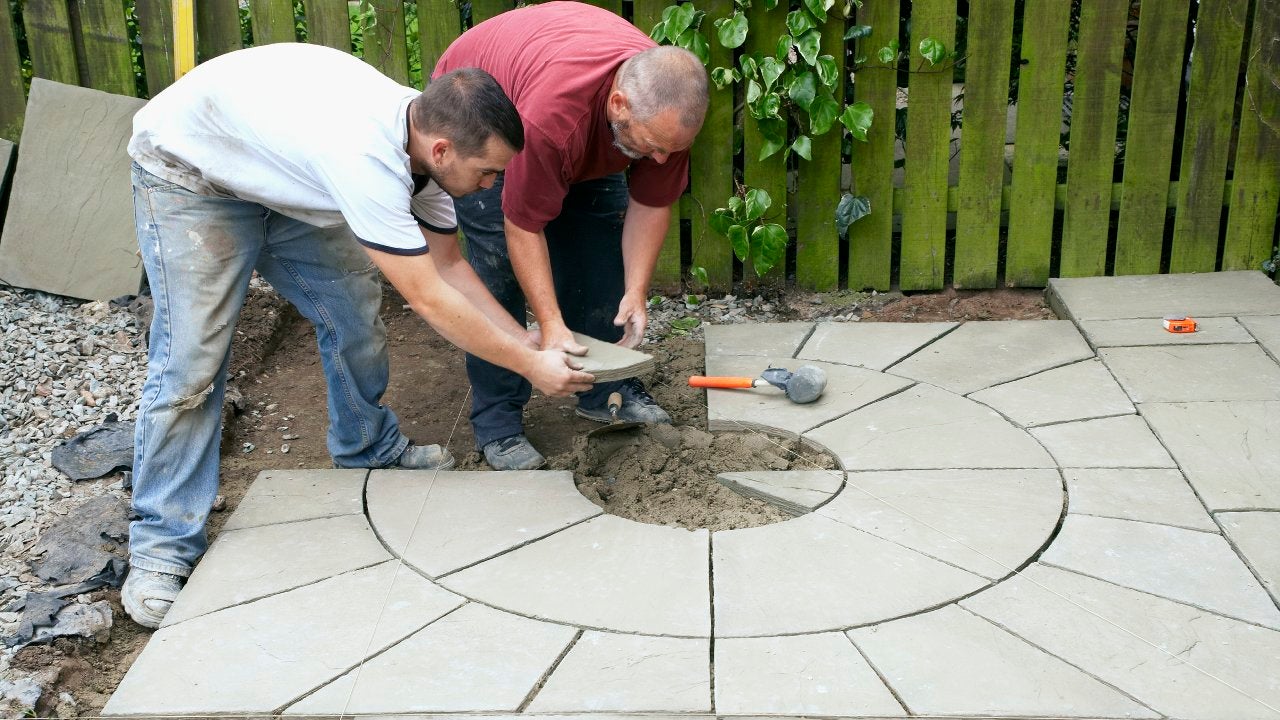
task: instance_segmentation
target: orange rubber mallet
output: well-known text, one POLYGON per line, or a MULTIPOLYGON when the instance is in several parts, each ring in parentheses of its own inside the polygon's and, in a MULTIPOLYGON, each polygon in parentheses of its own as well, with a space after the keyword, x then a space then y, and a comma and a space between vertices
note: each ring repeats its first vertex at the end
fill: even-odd
POLYGON ((701 388, 736 389, 748 389, 771 385, 783 390, 790 401, 803 404, 817 400, 825 389, 826 377, 821 368, 806 364, 793 373, 781 368, 768 368, 758 377, 712 376, 691 376, 688 381, 689 386, 701 388))

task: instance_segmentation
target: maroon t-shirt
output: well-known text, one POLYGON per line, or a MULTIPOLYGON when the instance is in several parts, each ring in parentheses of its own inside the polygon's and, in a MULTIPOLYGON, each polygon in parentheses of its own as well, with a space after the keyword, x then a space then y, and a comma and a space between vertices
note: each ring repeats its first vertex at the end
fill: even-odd
POLYGON ((618 67, 626 59, 656 44, 636 27, 614 14, 581 2, 556 1, 509 11, 469 29, 447 49, 435 67, 433 77, 461 67, 479 67, 494 76, 518 109, 524 123, 526 145, 506 167, 503 196, 504 217, 528 232, 539 232, 560 213, 569 185, 623 171, 630 166, 629 189, 632 199, 651 207, 667 207, 676 201, 686 186, 689 160, 688 151, 674 153, 661 165, 649 159, 633 161, 613 147, 613 135, 607 121, 606 102, 618 67))

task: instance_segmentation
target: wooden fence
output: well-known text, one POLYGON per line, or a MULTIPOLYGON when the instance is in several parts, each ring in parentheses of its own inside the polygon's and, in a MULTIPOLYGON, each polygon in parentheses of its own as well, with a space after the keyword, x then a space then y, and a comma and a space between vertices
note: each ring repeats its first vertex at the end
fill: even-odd
MULTIPOLYGON (((792 229, 795 242, 786 266, 757 281, 827 289, 1043 286, 1049 277, 1258 269, 1277 243, 1277 210, 1280 203, 1280 0, 866 0, 846 23, 828 22, 821 50, 840 61, 851 99, 870 103, 877 117, 866 142, 855 142, 845 158, 838 131, 813 140, 813 161, 755 160, 761 140, 752 122, 734 129, 741 88, 714 90, 706 124, 693 150, 691 186, 670 231, 654 282, 672 287, 699 265, 718 289, 743 276, 726 240, 707 228, 706 216, 727 200, 738 182, 767 189, 776 200, 769 214, 792 229), (870 199, 872 211, 840 239, 833 224, 837 202, 846 189, 870 199), (938 70, 925 66, 915 49, 925 36, 962 50, 957 61, 938 70), (879 63, 876 51, 897 39, 910 60, 895 67, 879 63), (845 29, 856 24, 871 26, 870 36, 845 43, 845 29), (735 159, 735 131, 744 151, 735 159)), ((170 0, 9 0, 10 12, 0 12, 0 136, 18 141, 24 104, 24 73, 123 94, 154 94, 172 82, 170 0)), ((354 52, 348 0, 248 0, 244 18, 236 0, 197 0, 197 52, 203 60, 245 45, 303 39, 354 52)), ((367 0, 359 53, 390 77, 409 83, 411 65, 428 68, 461 29, 460 5, 448 0, 367 0)), ((669 0, 602 0, 592 3, 624 15, 648 32, 669 0)), ((750 10, 751 34, 741 53, 785 32, 783 7, 767 13, 759 1, 750 10)), ((476 23, 513 7, 507 0, 473 0, 463 7, 476 23)), ((733 0, 696 0, 712 37, 711 22, 734 12, 733 0)), ((735 54, 712 41, 711 66, 731 65, 735 54)))

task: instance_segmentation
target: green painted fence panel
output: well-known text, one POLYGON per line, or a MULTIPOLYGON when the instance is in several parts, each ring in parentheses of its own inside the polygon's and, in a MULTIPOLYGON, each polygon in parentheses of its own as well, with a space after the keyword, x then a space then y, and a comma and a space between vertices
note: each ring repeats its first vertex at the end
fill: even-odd
POLYGON ((513 9, 515 6, 513 0, 472 0, 471 4, 472 18, 473 25, 495 16, 503 12, 513 9))
POLYGON ((118 2, 103 2, 99 0, 78 0, 79 20, 87 76, 85 85, 92 88, 115 94, 137 96, 137 83, 133 72, 127 25, 122 4, 118 2))
POLYGON ((457 5, 451 0, 420 0, 418 7, 419 39, 421 50, 421 58, 424 81, 429 78, 440 57, 450 44, 460 35, 460 17, 457 5))
POLYGON ((153 97, 173 83, 174 77, 172 48, 174 35, 172 17, 172 0, 134 0, 148 97, 153 97))
POLYGON ((409 78, 406 31, 403 4, 400 0, 371 0, 370 4, 373 9, 372 22, 364 27, 363 34, 364 42, 363 59, 392 79, 404 85, 409 85, 409 78))
MULTIPOLYGON (((763 218, 765 222, 787 225, 786 168, 783 151, 778 152, 764 160, 758 160, 764 140, 754 119, 747 114, 744 121, 744 185, 765 190, 773 201, 763 218)), ((776 50, 778 38, 788 33, 785 23, 786 7, 781 5, 770 12, 763 9, 763 4, 756 4, 748 12, 750 31, 744 47, 745 52, 772 55, 776 50)), ((756 278, 761 285, 780 285, 786 280, 785 262, 781 260, 763 276, 756 276, 749 257, 744 264, 744 278, 756 278)))
POLYGON ((1242 103, 1237 153, 1235 159, 1230 208, 1222 264, 1222 270, 1258 269, 1262 261, 1271 257, 1277 222, 1277 207, 1280 202, 1280 89, 1271 84, 1280 80, 1280 13, 1280 0, 1258 0, 1255 11, 1253 38, 1248 51, 1248 65, 1242 103))
MULTIPOLYGON (((797 247, 796 258, 796 282, 801 287, 814 290, 827 291, 836 289, 839 281, 839 240, 835 226, 835 214, 840 197, 842 125, 838 122, 825 134, 812 139, 812 161, 800 160, 796 198, 797 247)), ((836 61, 840 78, 844 76, 844 42, 845 22, 834 6, 822 30, 821 54, 831 56, 836 61)), ((844 85, 842 81, 837 84, 834 95, 838 99, 844 98, 844 85)), ((801 127, 800 131, 807 131, 809 127, 801 127)))
POLYGON ((1220 200, 1225 180, 1233 125, 1234 103, 1248 0, 1202 0, 1199 5, 1195 45, 1192 52, 1191 70, 1186 102, 1182 156, 1179 174, 1180 194, 1176 211, 1170 267, 1170 272, 1207 272, 1215 269, 1222 208, 1220 200))
POLYGON ((1115 270, 1116 275, 1158 273, 1160 268, 1166 213, 1166 198, 1169 186, 1189 10, 1187 0, 1143 0, 1139 22, 1126 141, 1122 202, 1117 235, 1115 270))
POLYGON ((19 56, 13 19, 7 7, 0 14, 0 138, 16 143, 20 138, 25 107, 25 94, 21 71, 21 61, 19 56))
POLYGON ((868 103, 874 111, 874 119, 865 142, 854 141, 852 145, 851 170, 853 194, 868 197, 871 213, 850 226, 848 238, 848 287, 855 290, 870 289, 889 290, 892 282, 893 182, 895 142, 896 70, 879 62, 876 52, 898 38, 899 20, 897 3, 887 2, 866 2, 857 12, 856 23, 871 27, 871 35, 856 42, 856 57, 866 56, 865 65, 857 72, 853 85, 854 99, 868 103))
POLYGON ((1097 276, 1105 274, 1115 153, 1115 143, 1128 3, 1114 0, 1083 0, 1081 11, 1067 175, 1067 204, 1064 213, 1059 274, 1063 277, 1097 276))
POLYGON ((225 53, 241 49, 243 45, 237 0, 201 0, 195 3, 196 25, 197 34, 196 43, 198 60, 202 62, 225 53))
POLYGON ((956 219, 956 237, 953 281, 956 288, 988 288, 996 285, 999 254, 1001 192, 1003 187, 1009 69, 1014 12, 1014 0, 989 0, 971 5, 968 20, 967 61, 964 87, 959 185, 959 207, 956 219))
POLYGON ((23 17, 28 47, 34 75, 66 84, 79 84, 75 45, 70 25, 69 12, 65 0, 27 0, 23 12, 23 17))
MULTIPOLYGON (((653 285, 669 289, 678 288, 681 281, 681 245, 680 222, 680 203, 676 202, 671 209, 671 219, 666 237, 655 267, 652 281, 653 285)), ((636 0, 634 7, 634 24, 647 34, 661 18, 661 12, 668 3, 664 0, 636 0)), ((619 1, 617 10, 611 7, 607 8, 619 13, 621 8, 619 1)), ((709 21, 704 21, 704 27, 710 27, 709 21)))
POLYGON ((349 53, 352 51, 351 32, 347 0, 304 0, 303 6, 306 17, 307 39, 309 43, 327 46, 349 53))
POLYGON ((928 3, 918 3, 912 7, 911 34, 907 48, 911 72, 909 80, 908 95, 905 180, 908 210, 903 216, 899 283, 902 290, 940 289, 944 283, 947 225, 946 201, 950 152, 950 113, 952 97, 952 61, 945 59, 933 67, 919 52, 920 43, 929 37, 943 44, 948 51, 954 50, 956 15, 956 0, 934 0, 928 3))
POLYGON ((258 46, 280 42, 296 42, 295 21, 291 0, 249 0, 249 11, 254 45, 258 46))
POLYGON ((1070 3, 1059 0, 1025 0, 1018 92, 1018 112, 1007 238, 1005 281, 1010 286, 1044 287, 1049 279, 1054 223, 1054 195, 1057 179, 1065 68, 1069 29, 1070 3))
POLYGON ((607 10, 617 15, 621 15, 623 10, 623 4, 622 0, 579 0, 585 3, 607 10))

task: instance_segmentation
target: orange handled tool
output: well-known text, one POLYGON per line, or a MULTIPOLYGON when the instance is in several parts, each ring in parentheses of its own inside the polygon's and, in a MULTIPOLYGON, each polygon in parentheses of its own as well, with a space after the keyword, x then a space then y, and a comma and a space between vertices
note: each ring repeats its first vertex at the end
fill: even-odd
POLYGON ((821 368, 811 365, 804 365, 794 373, 782 368, 769 367, 757 377, 713 376, 691 376, 688 381, 689 386, 702 388, 747 389, 772 385, 784 391, 787 398, 796 403, 808 403, 817 400, 825 388, 826 380, 825 373, 821 368))
POLYGON ((761 378, 721 376, 691 376, 688 381, 689 387, 730 389, 751 388, 769 384, 761 378))

